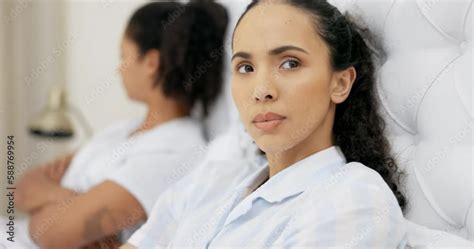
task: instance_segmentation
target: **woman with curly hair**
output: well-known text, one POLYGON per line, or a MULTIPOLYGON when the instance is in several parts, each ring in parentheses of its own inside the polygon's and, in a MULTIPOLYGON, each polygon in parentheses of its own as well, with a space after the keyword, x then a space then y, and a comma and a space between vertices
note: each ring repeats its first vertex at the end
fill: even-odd
POLYGON ((162 195, 155 205, 149 221, 133 235, 124 248, 175 248, 404 248, 406 244, 406 230, 402 211, 406 201, 397 188, 397 167, 389 152, 389 145, 384 135, 384 123, 377 110, 378 105, 374 89, 375 85, 372 53, 362 36, 363 32, 346 16, 326 1, 288 0, 259 1, 253 0, 234 29, 232 67, 232 94, 243 124, 257 145, 265 154, 267 162, 259 167, 251 165, 228 166, 221 162, 204 164, 162 195))

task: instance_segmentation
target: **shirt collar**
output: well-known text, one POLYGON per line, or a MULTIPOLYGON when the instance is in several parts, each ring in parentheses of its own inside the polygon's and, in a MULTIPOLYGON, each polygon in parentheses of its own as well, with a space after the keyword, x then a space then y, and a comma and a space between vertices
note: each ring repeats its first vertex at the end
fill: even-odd
POLYGON ((317 182, 319 177, 324 177, 323 170, 335 168, 337 166, 345 164, 346 160, 339 147, 333 146, 322 151, 318 152, 303 159, 281 171, 274 176, 252 193, 252 191, 268 178, 269 169, 266 163, 239 185, 235 197, 241 200, 239 204, 231 211, 224 224, 225 226, 231 223, 249 211, 252 207, 253 203, 256 199, 261 198, 270 203, 278 203, 290 197, 298 195, 305 191, 307 188, 317 182))
MULTIPOLYGON (((338 146, 333 146, 311 155, 299 161, 283 170, 272 177, 252 194, 252 201, 258 198, 262 198, 271 203, 280 202, 287 198, 304 192, 307 187, 314 184, 317 175, 327 168, 333 168, 337 165, 342 165, 346 163, 346 159, 338 146)), ((254 189, 264 181, 267 178, 260 176, 249 188, 251 192, 254 189)), ((268 164, 265 168, 268 177, 268 164)))

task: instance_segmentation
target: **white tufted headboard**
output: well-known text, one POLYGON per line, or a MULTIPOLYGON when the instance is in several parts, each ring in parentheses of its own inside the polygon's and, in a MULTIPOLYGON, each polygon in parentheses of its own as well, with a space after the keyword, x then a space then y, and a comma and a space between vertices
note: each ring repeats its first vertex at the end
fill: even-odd
POLYGON ((385 58, 381 61, 378 76, 378 91, 387 125, 388 135, 400 167, 406 174, 403 186, 409 202, 405 217, 413 222, 429 228, 447 232, 469 240, 474 240, 473 173, 473 131, 474 125, 472 99, 472 0, 385 0, 381 1, 369 0, 341 1, 334 0, 334 4, 342 10, 347 10, 369 29, 385 49, 385 58))

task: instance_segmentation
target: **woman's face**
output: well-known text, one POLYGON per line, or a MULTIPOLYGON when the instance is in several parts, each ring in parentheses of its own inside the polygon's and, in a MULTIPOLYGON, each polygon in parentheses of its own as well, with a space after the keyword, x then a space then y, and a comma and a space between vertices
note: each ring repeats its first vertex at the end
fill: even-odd
POLYGON ((306 12, 285 4, 261 3, 249 11, 235 30, 233 45, 232 72, 232 94, 242 121, 260 149, 268 153, 276 153, 286 151, 307 140, 331 139, 332 127, 334 118, 335 104, 339 100, 334 98, 337 86, 337 81, 341 79, 331 68, 328 48, 315 30, 312 19, 306 12))
POLYGON ((121 60, 119 70, 122 80, 124 86, 129 97, 134 100, 141 101, 146 101, 147 97, 147 93, 149 93, 153 87, 153 79, 144 57, 140 56, 139 48, 135 42, 125 36, 123 36, 121 44, 121 60))

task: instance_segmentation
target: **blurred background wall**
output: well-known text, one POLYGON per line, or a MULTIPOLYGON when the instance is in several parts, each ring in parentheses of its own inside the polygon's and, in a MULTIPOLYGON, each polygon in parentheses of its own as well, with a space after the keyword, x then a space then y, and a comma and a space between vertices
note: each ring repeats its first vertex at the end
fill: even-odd
MULTIPOLYGON (((64 4, 59 2, 18 1, 2 0, 0 4, 0 90, 0 147, 1 171, 0 176, 3 192, 6 181, 6 148, 7 136, 13 135, 15 143, 15 163, 17 176, 33 165, 58 152, 64 146, 64 142, 50 143, 27 135, 27 126, 31 118, 40 111, 45 102, 48 91, 51 85, 66 82, 65 50, 55 51, 55 47, 59 46, 63 39, 66 19, 64 9, 64 4), (44 145, 50 149, 43 149, 44 145)), ((3 204, 4 193, 0 196, 3 204)), ((3 210, 5 205, 1 205, 3 210)))

